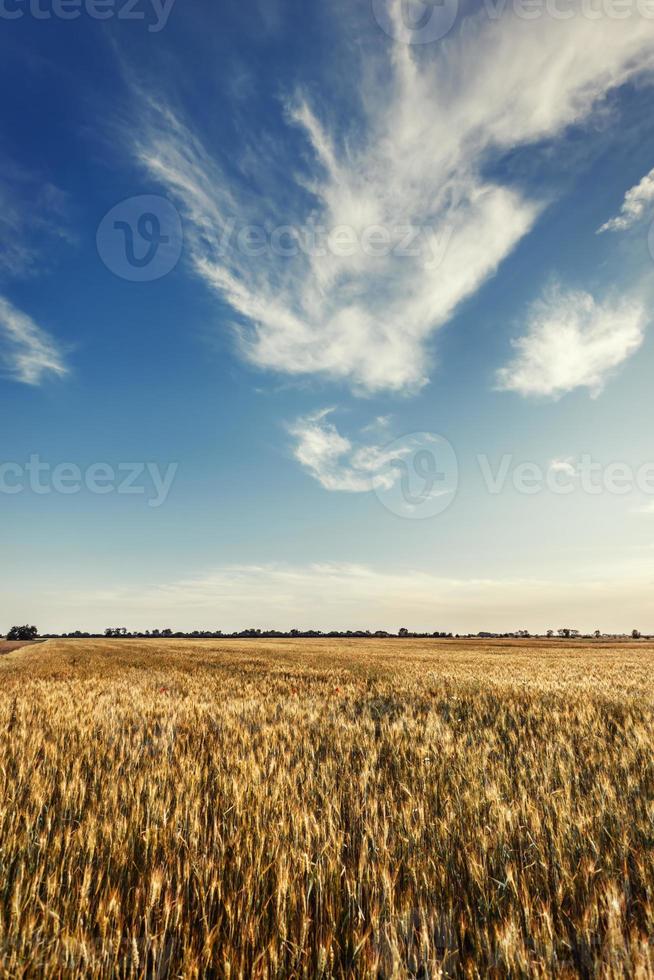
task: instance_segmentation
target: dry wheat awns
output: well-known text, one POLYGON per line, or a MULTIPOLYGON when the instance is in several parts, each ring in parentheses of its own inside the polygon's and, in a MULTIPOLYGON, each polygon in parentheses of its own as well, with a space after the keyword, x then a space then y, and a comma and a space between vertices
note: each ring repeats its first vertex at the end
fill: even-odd
POLYGON ((54 641, 0 657, 0 977, 199 977, 262 978, 371 977, 654 977, 654 648, 647 644, 591 645, 395 641, 374 642, 206 642, 54 641))

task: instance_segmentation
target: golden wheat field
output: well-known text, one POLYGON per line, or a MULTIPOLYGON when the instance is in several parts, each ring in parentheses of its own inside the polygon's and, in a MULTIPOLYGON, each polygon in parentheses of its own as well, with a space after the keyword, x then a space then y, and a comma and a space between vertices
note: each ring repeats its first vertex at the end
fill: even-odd
POLYGON ((304 977, 654 977, 654 646, 646 644, 426 641, 187 641, 55 640, 0 656, 0 975, 4 977, 304 977))

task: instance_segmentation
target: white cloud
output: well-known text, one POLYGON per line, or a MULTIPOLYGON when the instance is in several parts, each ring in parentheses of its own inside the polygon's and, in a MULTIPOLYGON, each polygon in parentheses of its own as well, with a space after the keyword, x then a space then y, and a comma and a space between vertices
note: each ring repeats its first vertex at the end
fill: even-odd
MULTIPOLYGON (((19 167, 0 151, 0 279, 29 277, 48 265, 53 240, 71 240, 65 221, 66 197, 57 187, 19 167)), ((0 372, 19 382, 32 385, 39 385, 46 374, 65 375, 68 371, 63 354, 53 338, 26 314, 16 308, 0 294, 0 372)))
MULTIPOLYGON (((86 589, 51 592, 41 590, 42 618, 49 619, 49 628, 70 629, 71 619, 79 629, 96 629, 114 621, 132 628, 170 627, 180 629, 302 628, 334 629, 361 628, 397 630, 402 625, 418 630, 506 630, 527 627, 544 630, 568 621, 582 629, 631 629, 651 607, 651 563, 621 571, 617 579, 612 567, 566 578, 456 578, 408 567, 387 569, 345 562, 314 563, 298 565, 272 564, 223 565, 196 577, 145 586, 129 583, 99 591, 86 589)), ((35 598, 32 594, 25 600, 26 618, 35 598)), ((16 599, 13 604, 19 619, 23 607, 16 599)))
POLYGON ((0 276, 15 278, 27 277, 43 270, 50 262, 56 251, 52 246, 62 241, 73 241, 66 218, 67 202, 66 195, 56 186, 16 165, 0 151, 0 276))
POLYGON ((564 474, 572 477, 576 475, 577 469, 573 457, 568 457, 564 458, 556 458, 551 461, 549 468, 551 472, 564 474))
POLYGON ((195 136, 192 125, 151 101, 139 124, 134 149, 143 166, 174 195, 186 217, 187 241, 195 271, 231 305, 237 315, 243 355, 257 366, 295 374, 319 374, 348 381, 357 390, 412 390, 426 382, 430 370, 426 347, 435 330, 447 322, 464 299, 474 294, 533 225, 543 203, 497 178, 484 177, 487 162, 514 148, 556 138, 571 124, 585 122, 605 93, 654 65, 651 23, 637 16, 616 24, 608 18, 541 19, 537 24, 508 14, 495 21, 484 13, 462 19, 458 34, 431 46, 382 43, 364 46, 363 86, 361 104, 352 109, 353 124, 343 138, 302 92, 288 105, 285 137, 265 143, 266 152, 248 150, 246 182, 222 165, 195 136), (312 222, 331 230, 346 225, 357 242, 353 254, 305 254, 285 257, 270 249, 255 258, 225 241, 232 218, 246 223, 308 227, 312 222), (368 230, 379 225, 394 239, 386 254, 375 255, 362 244, 368 230), (303 138, 308 170, 298 177, 297 159, 277 159, 299 134, 303 138), (408 225, 421 230, 414 255, 398 255, 399 231, 408 225), (384 56, 389 64, 370 63, 384 56))
POLYGON ((52 337, 36 324, 30 317, 13 307, 7 300, 0 296, 0 362, 13 380, 32 385, 39 385, 46 374, 53 374, 61 377, 69 372, 61 351, 52 337))
MULTIPOLYGON (((389 488, 397 478, 394 471, 389 468, 389 460, 398 458, 403 452, 394 442, 392 451, 387 451, 382 447, 375 445, 354 446, 350 440, 339 433, 335 425, 326 419, 333 409, 325 409, 297 420, 289 429, 295 440, 293 453, 297 461, 327 490, 359 493, 371 491, 376 488, 389 488)), ((411 451, 408 444, 404 452, 408 455, 411 451)))
POLYGON ((375 417, 372 421, 362 428, 360 432, 364 433, 377 434, 386 432, 393 419, 393 415, 381 415, 375 417))
POLYGON ((589 388, 592 396, 599 395, 608 376, 641 346, 647 321, 643 304, 636 300, 622 300, 598 302, 588 293, 579 291, 563 291, 558 287, 550 287, 528 313, 526 334, 513 342, 516 353, 514 359, 498 372, 498 386, 503 390, 515 391, 523 395, 558 397, 579 387, 589 388))
POLYGON ((627 191, 619 215, 609 220, 598 229, 598 233, 609 231, 623 231, 635 224, 645 215, 646 211, 654 212, 654 169, 652 169, 638 184, 627 191))

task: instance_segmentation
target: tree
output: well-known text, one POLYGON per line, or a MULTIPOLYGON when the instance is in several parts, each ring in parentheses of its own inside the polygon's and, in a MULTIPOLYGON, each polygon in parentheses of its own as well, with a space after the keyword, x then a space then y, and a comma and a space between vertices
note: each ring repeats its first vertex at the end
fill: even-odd
POLYGON ((552 629, 548 629, 547 632, 547 637, 549 638, 553 638, 554 636, 554 632, 552 629))
POLYGON ((639 630, 635 629, 631 633, 632 639, 637 640, 641 638, 641 634, 639 630))
POLYGON ((406 637, 410 634, 408 628, 403 627, 401 628, 400 628, 398 632, 398 636, 402 637, 406 637))
POLYGON ((557 631, 560 637, 569 639, 570 638, 575 638, 579 636, 579 631, 575 629, 571 628, 562 628, 557 631))
POLYGON ((22 626, 13 626, 7 635, 7 639, 11 641, 27 641, 35 639, 38 635, 38 630, 36 626, 30 625, 24 625, 22 626))

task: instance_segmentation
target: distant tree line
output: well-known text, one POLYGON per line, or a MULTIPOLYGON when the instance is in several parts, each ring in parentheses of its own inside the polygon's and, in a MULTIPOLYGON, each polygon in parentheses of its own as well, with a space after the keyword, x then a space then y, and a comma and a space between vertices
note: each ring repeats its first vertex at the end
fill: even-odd
MULTIPOLYGON (((382 638, 494 639, 538 639, 541 634, 532 634, 525 629, 508 632, 481 631, 477 633, 462 634, 442 631, 424 632, 412 631, 402 626, 397 633, 383 630, 343 630, 325 631, 314 629, 305 630, 295 629, 285 631, 250 628, 233 632, 214 630, 173 631, 170 627, 141 631, 130 631, 125 627, 107 627, 102 634, 78 630, 61 634, 49 633, 41 634, 41 638, 75 638, 166 639, 289 638, 382 638)), ((551 629, 545 634, 547 638, 573 639, 588 639, 613 638, 650 639, 635 628, 630 634, 602 634, 599 629, 587 635, 569 626, 555 631, 551 629)), ((31 640, 39 636, 36 626, 13 626, 7 635, 7 640, 31 640)))
POLYGON ((397 634, 387 631, 380 630, 374 631, 364 630, 326 631, 311 629, 307 630, 293 629, 288 631, 270 630, 251 628, 233 632, 224 632, 220 630, 174 631, 169 628, 130 632, 125 627, 107 627, 104 632, 104 637, 123 638, 154 639, 167 638, 316 638, 320 637, 335 638, 362 637, 366 638, 413 637, 452 638, 454 634, 443 632, 412 632, 402 627, 397 634))

